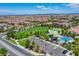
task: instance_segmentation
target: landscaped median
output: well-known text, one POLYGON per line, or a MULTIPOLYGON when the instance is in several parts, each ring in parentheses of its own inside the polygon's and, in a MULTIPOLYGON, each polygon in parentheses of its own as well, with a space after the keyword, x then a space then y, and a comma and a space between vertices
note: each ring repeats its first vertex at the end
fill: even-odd
POLYGON ((5 38, 11 42, 11 43, 16 44, 17 44, 16 40, 13 39, 6 36, 3 38, 5 38))

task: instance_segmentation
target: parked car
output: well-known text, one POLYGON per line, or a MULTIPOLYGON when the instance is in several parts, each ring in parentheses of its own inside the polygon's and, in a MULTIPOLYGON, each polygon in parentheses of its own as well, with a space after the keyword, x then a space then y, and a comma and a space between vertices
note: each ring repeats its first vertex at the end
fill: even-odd
POLYGON ((65 49, 62 53, 68 56, 70 55, 71 56, 72 55, 73 57, 73 53, 70 51, 66 50, 65 49))

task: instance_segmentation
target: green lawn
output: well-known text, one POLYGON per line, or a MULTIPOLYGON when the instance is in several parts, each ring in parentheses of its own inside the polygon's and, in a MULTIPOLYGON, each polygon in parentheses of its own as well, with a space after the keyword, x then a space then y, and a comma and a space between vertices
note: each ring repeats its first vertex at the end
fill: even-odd
POLYGON ((26 47, 27 40, 29 39, 29 40, 33 38, 35 36, 30 36, 30 37, 19 40, 19 44, 24 47, 26 47))
POLYGON ((23 40, 19 40, 19 44, 24 47, 26 47, 26 39, 21 39, 23 40))
POLYGON ((41 35, 45 35, 49 29, 50 28, 46 27, 38 26, 39 27, 34 27, 20 32, 17 32, 13 35, 19 39, 28 38, 26 37, 33 36, 34 34, 38 34, 39 33, 41 35))

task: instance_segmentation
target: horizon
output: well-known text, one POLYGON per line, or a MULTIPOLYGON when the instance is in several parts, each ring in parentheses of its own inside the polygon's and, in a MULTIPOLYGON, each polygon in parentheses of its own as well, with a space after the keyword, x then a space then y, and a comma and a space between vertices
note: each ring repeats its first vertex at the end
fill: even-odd
POLYGON ((31 15, 35 14, 33 15, 38 14, 78 14, 79 13, 78 8, 79 10, 79 4, 77 3, 0 3, 0 16, 3 15, 31 15))

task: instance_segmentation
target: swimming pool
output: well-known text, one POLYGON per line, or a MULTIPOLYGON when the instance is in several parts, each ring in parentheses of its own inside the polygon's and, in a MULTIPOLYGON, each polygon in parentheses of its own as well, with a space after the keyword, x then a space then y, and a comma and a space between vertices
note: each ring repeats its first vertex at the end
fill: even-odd
POLYGON ((75 40, 71 37, 65 36, 61 36, 58 38, 60 42, 64 43, 65 42, 73 42, 75 40))

